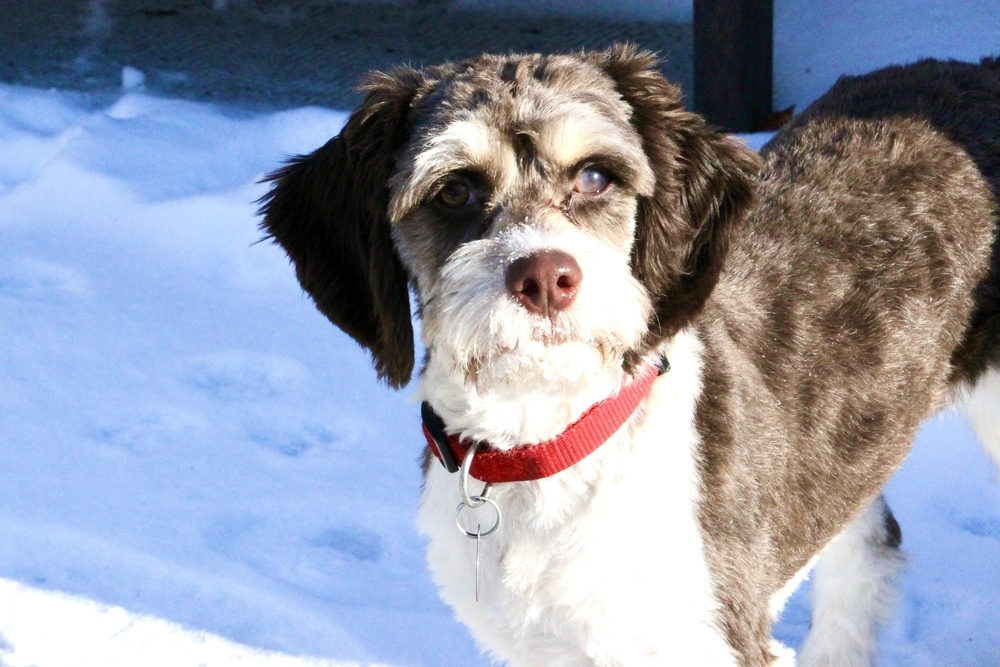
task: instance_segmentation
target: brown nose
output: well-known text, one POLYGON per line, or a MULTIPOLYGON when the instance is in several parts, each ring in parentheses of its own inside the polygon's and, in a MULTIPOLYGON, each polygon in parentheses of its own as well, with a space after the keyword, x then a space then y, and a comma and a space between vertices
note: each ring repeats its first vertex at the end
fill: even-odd
POLYGON ((511 295, 525 308, 530 312, 550 317, 556 313, 569 307, 574 300, 583 278, 582 271, 574 258, 565 252, 548 250, 517 259, 508 266, 506 273, 506 285, 511 295))

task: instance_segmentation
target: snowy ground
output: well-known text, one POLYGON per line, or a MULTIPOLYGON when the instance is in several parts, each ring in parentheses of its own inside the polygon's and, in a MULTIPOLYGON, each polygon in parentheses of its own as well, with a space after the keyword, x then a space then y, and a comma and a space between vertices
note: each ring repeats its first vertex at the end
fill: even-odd
MULTIPOLYGON (((257 240, 254 200, 264 192, 257 180, 289 153, 311 149, 338 131, 344 115, 312 108, 242 118, 197 104, 127 95, 108 109, 88 113, 63 94, 2 87, 0 91, 0 433, 0 577, 38 589, 62 591, 263 648, 342 659, 416 665, 476 664, 473 646, 440 603, 424 572, 421 543, 412 529, 420 450, 418 418, 405 397, 375 384, 366 355, 322 318, 302 294, 281 251, 257 240)), ((20 657, 23 608, 0 605, 0 633, 13 648, 10 665, 33 664, 42 658, 20 657)), ((51 639, 63 630, 52 624, 51 639)))
MULTIPOLYGON (((338 131, 344 114, 315 108, 256 115, 126 91, 113 105, 95 110, 73 94, 0 85, 0 578, 0 663, 7 667, 74 667, 82 665, 315 665, 374 664, 457 667, 487 664, 437 597, 423 567, 422 543, 412 527, 421 443, 416 406, 375 382, 367 355, 316 312, 278 248, 257 242, 254 200, 265 191, 256 181, 288 154, 311 150, 338 131)), ((888 492, 911 556, 899 616, 883 635, 884 666, 969 667, 1000 664, 1000 484, 960 419, 950 417, 930 423, 888 492)), ((807 628, 806 589, 793 600, 775 632, 794 646, 807 628)))

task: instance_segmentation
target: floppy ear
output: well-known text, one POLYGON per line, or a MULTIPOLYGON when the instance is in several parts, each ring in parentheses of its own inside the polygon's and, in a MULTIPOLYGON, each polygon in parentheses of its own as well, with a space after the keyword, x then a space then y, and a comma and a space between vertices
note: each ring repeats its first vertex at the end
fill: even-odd
POLYGON ((667 81, 657 69, 658 58, 649 52, 637 52, 632 45, 618 46, 598 55, 598 64, 616 82, 618 91, 633 110, 632 123, 640 135, 657 182, 652 196, 640 198, 635 245, 632 254, 632 272, 653 298, 653 311, 646 340, 636 355, 641 355, 691 323, 717 282, 728 249, 729 229, 741 220, 754 198, 754 179, 760 168, 759 158, 749 148, 710 129, 701 117, 682 108, 680 89, 667 81))
POLYGON ((349 119, 339 135, 313 153, 292 158, 286 166, 264 179, 272 184, 271 190, 261 199, 262 229, 283 247, 294 264, 300 285, 309 293, 320 311, 371 352, 378 376, 397 389, 409 382, 414 364, 414 345, 408 291, 408 276, 392 244, 387 213, 389 180, 395 167, 395 155, 405 141, 410 104, 423 79, 418 71, 403 67, 388 74, 376 74, 367 82, 365 100, 349 119))

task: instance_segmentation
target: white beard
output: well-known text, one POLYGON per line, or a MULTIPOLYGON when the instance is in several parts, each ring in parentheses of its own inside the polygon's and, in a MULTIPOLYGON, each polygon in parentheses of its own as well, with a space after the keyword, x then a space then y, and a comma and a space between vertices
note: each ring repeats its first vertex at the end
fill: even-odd
POLYGON ((421 379, 420 397, 430 403, 452 431, 503 448, 540 442, 558 434, 589 406, 613 393, 625 379, 621 359, 626 350, 639 343, 651 308, 645 290, 630 274, 627 255, 610 249, 582 232, 568 231, 552 234, 521 226, 496 237, 463 244, 448 260, 438 280, 428 287, 422 314, 424 341, 430 357, 421 379), (516 258, 552 248, 571 254, 582 268, 584 279, 573 305, 550 320, 528 312, 511 297, 506 288, 503 268, 516 258))

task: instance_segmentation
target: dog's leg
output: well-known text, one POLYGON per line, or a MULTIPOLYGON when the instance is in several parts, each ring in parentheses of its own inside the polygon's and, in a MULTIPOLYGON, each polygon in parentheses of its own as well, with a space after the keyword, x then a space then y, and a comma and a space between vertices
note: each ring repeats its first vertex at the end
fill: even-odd
POLYGON ((995 369, 990 371, 980 379, 969 393, 964 402, 964 408, 974 431, 983 447, 991 454, 998 466, 1000 466, 1000 370, 995 369))
POLYGON ((899 527, 883 498, 879 497, 861 514, 825 549, 815 569, 812 599, 812 624, 798 658, 798 667, 871 667, 877 650, 876 638, 878 626, 892 614, 895 598, 895 587, 905 561, 899 549, 901 538, 899 527))

